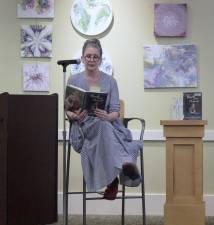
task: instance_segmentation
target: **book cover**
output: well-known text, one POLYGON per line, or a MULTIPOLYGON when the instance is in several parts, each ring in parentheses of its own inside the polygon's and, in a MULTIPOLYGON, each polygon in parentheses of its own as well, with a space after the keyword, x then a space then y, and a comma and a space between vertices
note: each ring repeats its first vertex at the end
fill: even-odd
POLYGON ((186 92, 184 93, 183 94, 183 109, 184 119, 188 120, 201 120, 202 118, 202 93, 200 92, 186 92))
POLYGON ((89 115, 94 115, 93 112, 96 108, 98 108, 104 110, 105 108, 106 101, 107 97, 107 93, 103 92, 97 92, 87 91, 81 88, 71 85, 67 85, 66 87, 65 98, 67 98, 70 96, 74 96, 78 99, 79 103, 79 104, 76 105, 80 106, 78 107, 84 110, 85 109, 87 110, 89 115))

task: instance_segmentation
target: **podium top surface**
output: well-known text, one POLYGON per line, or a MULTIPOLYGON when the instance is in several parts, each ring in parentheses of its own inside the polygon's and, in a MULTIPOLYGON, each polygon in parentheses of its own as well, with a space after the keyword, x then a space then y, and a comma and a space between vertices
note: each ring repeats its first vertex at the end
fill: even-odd
POLYGON ((200 126, 207 125, 207 120, 161 120, 160 123, 160 125, 173 126, 200 126))

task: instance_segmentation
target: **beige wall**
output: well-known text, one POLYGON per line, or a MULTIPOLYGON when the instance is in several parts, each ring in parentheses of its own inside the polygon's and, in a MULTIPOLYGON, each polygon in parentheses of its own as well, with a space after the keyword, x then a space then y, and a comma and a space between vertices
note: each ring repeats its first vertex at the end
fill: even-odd
MULTIPOLYGON (((148 130, 161 130, 162 128, 159 124, 161 119, 170 119, 170 113, 169 109, 173 97, 181 97, 183 91, 203 91, 203 118, 208 120, 208 125, 205 129, 214 130, 213 86, 214 80, 213 72, 214 44, 213 46, 214 34, 213 25, 214 17, 213 15, 214 1, 208 0, 200 0, 172 1, 161 0, 157 1, 149 0, 110 0, 114 13, 114 22, 112 28, 100 37, 103 46, 111 56, 114 67, 114 75, 118 82, 120 93, 120 97, 124 99, 126 103, 126 116, 133 116, 144 117, 146 121, 148 130), (192 89, 182 89, 144 90, 143 78, 143 45, 148 44, 196 44, 198 47, 198 63, 199 87, 192 89), (156 39, 153 34, 153 4, 157 2, 188 3, 188 29, 186 38, 164 38, 156 39)), ((0 51, 0 92, 8 91, 10 93, 23 93, 22 88, 22 64, 25 62, 50 62, 50 93, 59 92, 60 103, 59 106, 59 129, 62 129, 62 69, 55 63, 60 59, 69 59, 81 48, 82 44, 86 37, 79 35, 73 28, 70 22, 70 9, 73 1, 63 0, 55 0, 55 17, 53 20, 37 19, 16 19, 16 1, 8 0, 1 0, 0 15, 1 34, 0 51), (25 24, 37 24, 35 23, 49 24, 53 24, 53 58, 49 59, 24 59, 20 58, 20 25, 25 24)), ((165 193, 165 149, 164 142, 156 142, 145 142, 145 155, 146 191, 150 193, 165 193)), ((204 146, 204 187, 205 193, 214 193, 214 188, 213 173, 214 169, 213 162, 213 142, 206 142, 204 146)), ((59 142, 59 190, 62 191, 62 144, 59 142)), ((81 168, 77 164, 74 164, 74 169, 81 172, 81 168)), ((79 157, 77 154, 73 154, 76 158, 75 163, 77 163, 79 157)), ((77 172, 73 179, 78 181, 77 172)))

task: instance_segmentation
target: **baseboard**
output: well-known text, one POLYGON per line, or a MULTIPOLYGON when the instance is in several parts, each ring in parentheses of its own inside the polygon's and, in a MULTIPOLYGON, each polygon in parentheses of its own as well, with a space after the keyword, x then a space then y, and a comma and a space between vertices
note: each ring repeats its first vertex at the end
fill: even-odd
MULTIPOLYGON (((164 141, 165 139, 165 137, 163 135, 163 130, 145 130, 144 137, 144 141, 164 141)), ((205 134, 203 139, 205 142, 214 141, 214 130, 205 130, 205 134)), ((140 135, 140 131, 138 130, 131 129, 132 135, 133 135, 133 139, 138 139, 140 135)), ((58 133, 58 141, 62 141, 63 139, 63 134, 62 130, 59 130, 58 133)), ((68 140, 68 131, 66 131, 66 140, 68 140)))
MULTIPOLYGON (((87 215, 117 215, 121 213, 121 200, 120 199, 112 201, 105 200, 87 201, 87 215)), ((146 194, 146 215, 163 215, 164 213, 163 209, 165 201, 165 194, 146 194)), ((69 195, 69 202, 68 213, 77 215, 82 214, 82 200, 81 195, 69 195)), ((141 204, 140 199, 126 199, 126 215, 141 215, 141 204)), ((206 207, 206 216, 213 216, 214 214, 213 210, 214 206, 214 195, 204 195, 204 199, 206 207)), ((58 213, 62 215, 63 209, 63 197, 62 193, 58 193, 58 213)), ((134 195, 137 193, 129 193, 134 195)))

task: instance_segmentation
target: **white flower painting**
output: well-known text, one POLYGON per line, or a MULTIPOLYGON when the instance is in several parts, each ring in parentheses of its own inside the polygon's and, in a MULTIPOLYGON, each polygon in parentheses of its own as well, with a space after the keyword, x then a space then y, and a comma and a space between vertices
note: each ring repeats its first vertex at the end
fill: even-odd
POLYGON ((26 91, 49 91, 49 64, 45 63, 39 63, 34 64, 24 64, 23 67, 23 90, 26 91))
POLYGON ((19 0, 18 4, 17 5, 17 17, 20 18, 53 18, 54 16, 54 0, 19 0))
POLYGON ((52 57, 52 26, 50 25, 22 25, 21 28, 21 57, 52 57))

